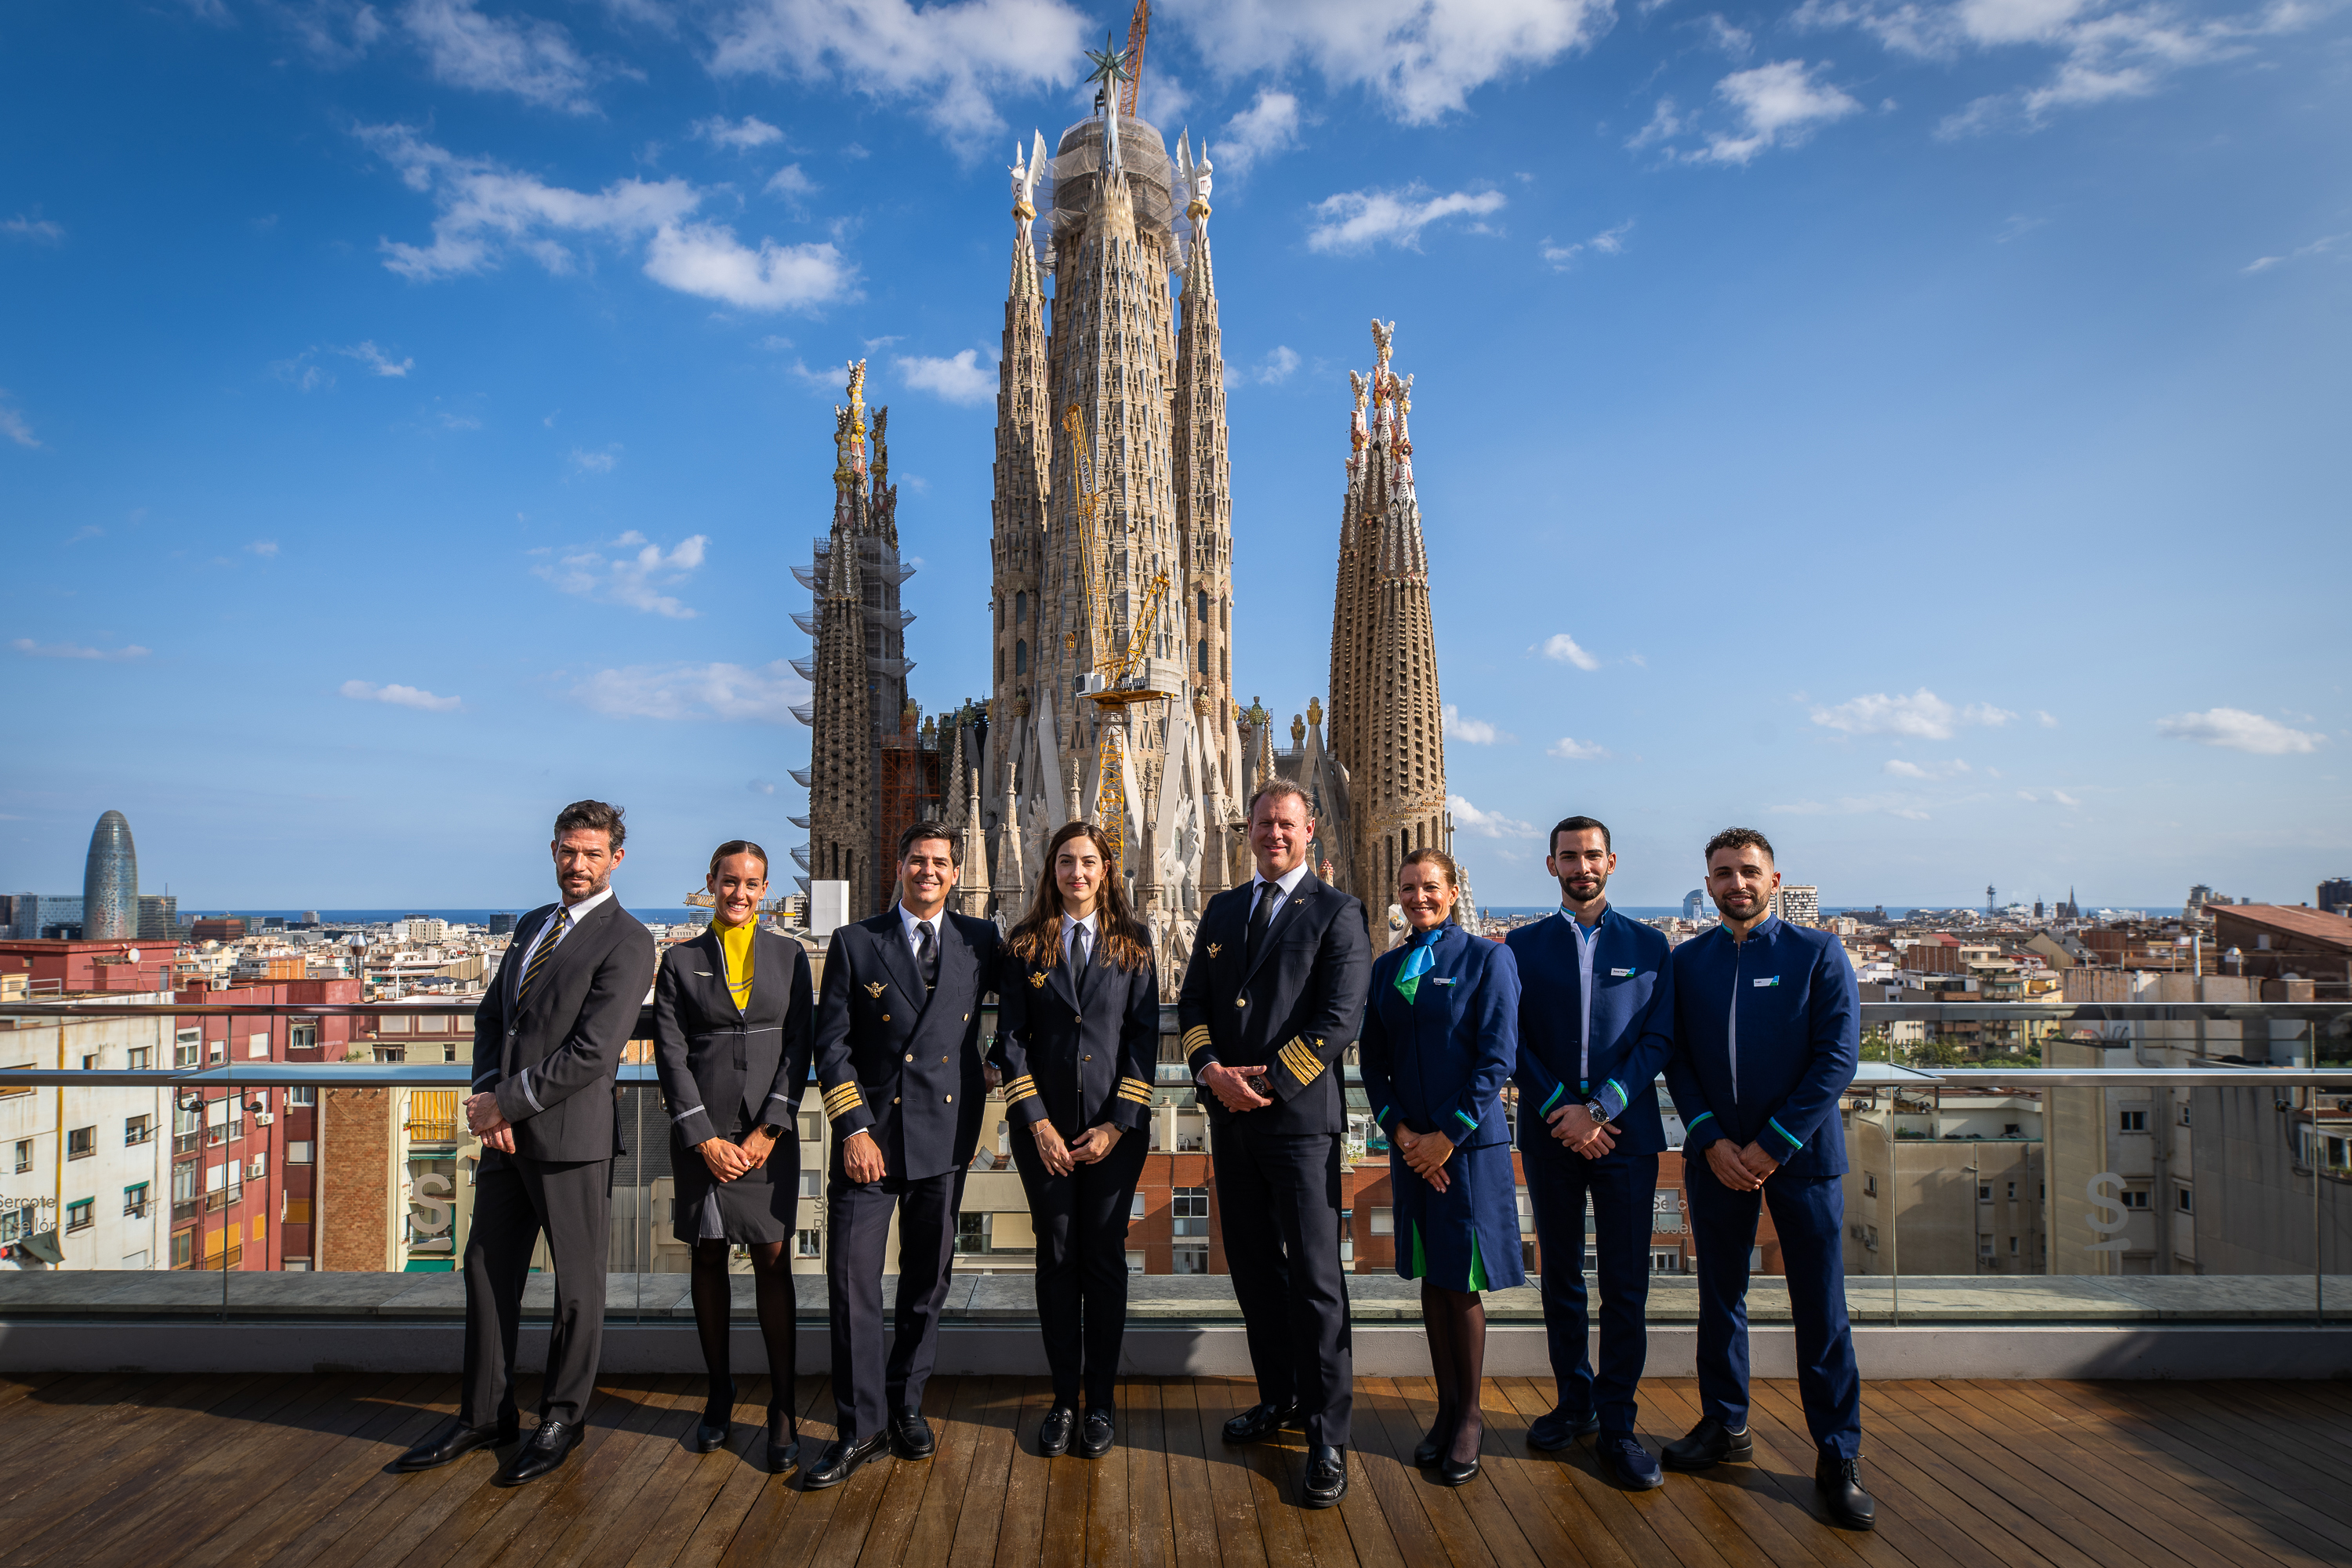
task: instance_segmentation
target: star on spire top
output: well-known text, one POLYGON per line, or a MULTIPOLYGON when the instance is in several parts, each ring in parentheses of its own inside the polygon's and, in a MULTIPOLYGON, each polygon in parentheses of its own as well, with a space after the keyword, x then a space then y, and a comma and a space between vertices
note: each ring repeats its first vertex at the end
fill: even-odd
POLYGON ((1128 63, 1126 51, 1116 47, 1115 36, 1107 30, 1105 49, 1098 51, 1087 50, 1086 56, 1092 68, 1086 79, 1099 83, 1101 91, 1108 95, 1115 86, 1131 79, 1132 74, 1128 63))

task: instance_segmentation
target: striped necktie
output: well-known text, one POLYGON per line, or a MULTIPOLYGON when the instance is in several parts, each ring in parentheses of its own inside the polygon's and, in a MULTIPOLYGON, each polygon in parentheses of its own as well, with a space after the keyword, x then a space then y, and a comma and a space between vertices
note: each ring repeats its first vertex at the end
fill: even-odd
POLYGON ((553 920, 550 930, 532 953, 518 988, 517 1000, 519 1005, 528 995, 531 987, 547 963, 551 953, 568 931, 570 921, 569 910, 559 909, 553 920))

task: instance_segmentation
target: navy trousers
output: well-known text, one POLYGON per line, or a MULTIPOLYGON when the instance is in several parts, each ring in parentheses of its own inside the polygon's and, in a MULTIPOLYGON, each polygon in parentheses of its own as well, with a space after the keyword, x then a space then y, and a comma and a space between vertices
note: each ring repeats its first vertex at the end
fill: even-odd
POLYGON ((1334 1134, 1257 1133, 1244 1116, 1223 1116, 1215 1131, 1217 1204, 1226 1263, 1244 1323, 1260 1402, 1280 1406, 1297 1402, 1308 1445, 1345 1446, 1349 1442, 1352 1403, 1352 1352, 1345 1277, 1339 1258, 1339 1138, 1334 1134))
POLYGON ((1076 1407, 1113 1409, 1127 1312, 1128 1273, 1126 1249, 1132 1202, 1147 1153, 1149 1133, 1127 1131, 1101 1162, 1076 1164, 1067 1176, 1047 1173, 1030 1131, 1017 1128, 1007 1140, 1030 1204, 1035 1242, 1035 1290, 1040 1323, 1056 1404, 1076 1407))
POLYGON ((1797 1351, 1799 1389, 1809 1431, 1817 1445, 1846 1459, 1859 1457, 1860 1382, 1846 1306, 1843 1268, 1843 1194, 1840 1177, 1797 1182, 1776 1173, 1759 1192, 1735 1192, 1721 1185, 1703 1156, 1685 1160, 1685 1188, 1697 1259, 1700 1308, 1697 1356, 1702 1413, 1738 1431, 1748 1425, 1749 1359, 1746 1296, 1761 1204, 1769 1204, 1784 1260, 1797 1351))
POLYGON ((1559 1411, 1578 1419, 1597 1412, 1605 1435, 1633 1435, 1637 1414, 1636 1393, 1646 1359, 1645 1317, 1658 1156, 1616 1151, 1592 1161, 1570 1152, 1547 1134, 1520 1151, 1541 1257, 1540 1291, 1559 1411), (1593 1238, 1601 1300, 1601 1354, 1597 1375, 1591 1355, 1591 1323, 1585 1279, 1585 1214, 1588 1194, 1594 1216, 1593 1238))
MULTIPOLYGON (((938 1322, 951 1274, 956 1221, 965 1171, 911 1180, 887 1174, 882 1182, 857 1185, 841 1176, 838 1152, 828 1187, 826 1261, 832 1377, 839 1438, 866 1440, 885 1430, 890 1412, 919 1406, 936 1359, 938 1322), (899 1239, 895 1331, 886 1355, 881 1288, 888 1233, 895 1210, 899 1239)), ((903 1156, 892 1151, 892 1170, 903 1156)))

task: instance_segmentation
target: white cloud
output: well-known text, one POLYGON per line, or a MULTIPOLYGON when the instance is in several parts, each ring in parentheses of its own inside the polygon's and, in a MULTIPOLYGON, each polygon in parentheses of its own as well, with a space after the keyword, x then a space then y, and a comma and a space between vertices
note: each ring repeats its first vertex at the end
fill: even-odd
POLYGON ((1266 353, 1255 366, 1245 369, 1228 366, 1228 382, 1234 380, 1270 385, 1282 384, 1293 374, 1302 362, 1299 353, 1286 345, 1279 345, 1266 353))
POLYGON ((1683 119, 1677 114, 1674 99, 1663 96, 1654 107, 1651 119, 1625 144, 1629 150, 1639 150, 1654 144, 1662 144, 1679 135, 1685 127, 1683 119))
POLYGON ((2055 55, 2055 65, 2039 84, 1981 96, 1939 123, 1936 134, 1948 140, 2006 127, 2032 132, 2047 122, 2053 111, 2150 94, 2179 70, 2242 56, 2260 39, 2303 31, 2336 7, 2297 0, 2269 0, 2257 11, 2193 19, 2165 0, 2112 4, 2085 0, 1808 0, 1790 17, 1799 27, 1857 28, 1895 54, 1949 62, 1972 53, 2029 53, 2039 62, 2055 55))
POLYGON ((1938 780, 1970 772, 1969 764, 1958 759, 1941 764, 1929 763, 1925 765, 1898 758, 1886 760, 1882 770, 1892 776, 1922 781, 1938 780))
POLYGON ((495 18, 483 15, 473 0, 410 0, 399 17, 403 27, 425 53, 435 76, 444 82, 478 90, 509 92, 541 106, 583 114, 595 110, 587 89, 607 76, 626 73, 589 61, 573 46, 569 32, 558 24, 527 16, 495 18))
POLYGON ((1549 637, 1540 647, 1545 658, 1572 665, 1580 669, 1591 671, 1600 668, 1600 659, 1583 648, 1567 633, 1559 633, 1549 637))
POLYGON ((1845 796, 1831 802, 1807 800, 1771 805, 1766 809, 1771 814, 1807 816, 1832 815, 1837 816, 1887 815, 1905 820, 1922 821, 1929 819, 1929 814, 1918 805, 1916 797, 1899 795, 1881 795, 1864 796, 1845 796))
POLYGON ((1408 124, 1427 124, 1464 107, 1468 94, 1492 81, 1541 68, 1572 49, 1590 46, 1611 26, 1614 15, 1607 0, 1164 0, 1160 10, 1179 25, 1213 70, 1230 79, 1301 63, 1318 70, 1333 88, 1363 87, 1408 124))
POLYGON ((1517 737, 1486 721, 1462 716, 1457 705, 1444 704, 1441 714, 1443 732, 1466 744, 1482 745, 1513 742, 1517 737))
POLYGON ((1562 760, 1574 761, 1609 760, 1613 754, 1608 749, 1593 742, 1580 742, 1570 737, 1562 737, 1547 749, 1547 755, 1562 760))
MULTIPOLYGON (((1332 195, 1310 209, 1318 221, 1308 230, 1308 248, 1327 252, 1358 251, 1383 242, 1417 249, 1422 231, 1433 223, 1458 216, 1480 218, 1502 209, 1507 200, 1500 191, 1456 192, 1436 196, 1418 183, 1394 190, 1370 189, 1332 195)), ((1474 231, 1484 231, 1485 225, 1473 225, 1474 231)))
POLYGON ((993 364, 982 364, 976 350, 966 349, 950 357, 897 356, 896 363, 905 383, 910 387, 931 392, 950 403, 974 406, 993 401, 998 388, 998 374, 993 364))
POLYGON ((1462 830, 1492 838, 1513 838, 1532 837, 1537 831, 1533 824, 1510 818, 1500 814, 1482 811, 1460 795, 1449 795, 1446 799, 1456 826, 1462 830))
POLYGON ((2267 256, 2260 258, 2241 269, 2244 273, 2251 274, 2264 271, 2280 265, 2327 253, 2347 239, 2352 239, 2352 234, 2339 234, 2322 237, 2281 256, 2267 256))
POLYGON ((692 128, 693 133, 720 147, 737 151, 746 151, 782 141, 783 133, 779 128, 748 114, 740 121, 731 121, 723 116, 711 117, 696 122, 692 128))
POLYGON ((2055 729, 2060 727, 2058 719, 2046 710, 2036 710, 2036 717, 2039 726, 2047 729, 2055 729))
POLYGON ((772 795, 776 793, 778 785, 771 781, 755 778, 749 781, 747 787, 751 793, 765 795, 772 795))
POLYGON ((706 195, 684 179, 618 180, 593 195, 551 185, 485 159, 459 157, 422 140, 407 126, 362 126, 358 134, 399 172, 411 189, 433 194, 438 209, 430 247, 383 240, 387 268, 413 280, 426 281, 497 266, 509 247, 530 257, 552 274, 569 273, 580 259, 558 237, 646 243, 644 271, 652 280, 682 292, 755 310, 806 309, 855 296, 856 269, 831 242, 783 246, 764 238, 756 251, 742 245, 729 226, 687 221, 706 195))
POLYGON ((462 707, 462 699, 457 696, 439 696, 418 688, 401 684, 379 685, 358 679, 342 682, 339 694, 349 700, 379 702, 426 711, 452 711, 462 707))
POLYGON ((390 360, 373 341, 362 341, 358 344, 335 349, 335 353, 365 363, 373 374, 380 377, 404 378, 415 365, 413 356, 395 363, 390 360))
POLYGON ((16 638, 10 645, 14 650, 27 657, 105 661, 126 661, 147 657, 151 650, 140 645, 130 645, 115 649, 105 649, 69 643, 40 644, 29 638, 16 638))
POLYGON ((39 243, 55 244, 61 243, 65 236, 65 228, 53 221, 20 214, 0 223, 0 233, 11 237, 39 243))
POLYGON ((2205 711, 2174 715, 2158 721, 2158 732, 2164 737, 2260 754, 2272 755, 2312 752, 2326 738, 2322 733, 2294 729, 2261 715, 2234 708, 2218 707, 2205 711))
POLYGON ((603 549, 591 547, 568 552, 533 567, 533 573, 562 591, 677 619, 694 618, 698 613, 661 588, 681 584, 705 563, 708 537, 698 534, 683 540, 667 552, 632 530, 613 542, 609 548, 625 551, 635 545, 634 552, 607 557, 603 549))
MULTIPOLYGON (((17 445, 28 448, 39 448, 42 445, 19 410, 6 403, 0 403, 0 435, 17 445)), ((5 391, 0 391, 0 397, 5 397, 5 391)))
POLYGON ((783 660, 756 668, 723 663, 624 667, 597 671, 573 689, 570 695, 593 710, 613 717, 751 721, 782 724, 793 721, 791 706, 807 700, 809 687, 783 660))
MULTIPOLYGON (((1298 100, 1292 93, 1262 87, 1251 106, 1232 117, 1225 125, 1212 158, 1221 172, 1245 173, 1261 159, 1297 145, 1301 119, 1298 100)), ((1204 141, 1202 152, 1209 152, 1204 141)))
POLYGON ((1706 36, 1706 40, 1710 46, 1733 58, 1745 58, 1752 51, 1754 40, 1752 33, 1730 23, 1719 13, 1711 13, 1701 18, 1696 25, 1706 36))
POLYGON ((570 453, 570 459, 574 468, 581 472, 609 473, 616 468, 622 448, 616 444, 601 450, 575 448, 570 453))
POLYGON ((1548 237, 1541 242, 1539 248, 1543 259, 1556 269, 1566 270, 1577 257, 1588 250, 1605 255, 1620 255, 1624 247, 1624 237, 1633 226, 1633 220, 1630 219, 1583 240, 1559 247, 1548 237))
POLYGON ((783 165, 766 183, 763 188, 767 193, 791 198, 798 198, 812 195, 821 188, 804 174, 800 165, 796 163, 783 165))
POLYGON ((280 548, 278 542, 272 540, 255 540, 244 547, 247 552, 264 559, 273 559, 280 553, 280 548))
POLYGON ((2059 804, 2071 807, 2078 806, 2082 804, 2079 799, 2064 792, 2053 789, 2051 797, 2059 804))
POLYGON ((1862 696, 1832 707, 1814 707, 1811 712, 1811 722, 1850 734, 1884 734, 1931 740, 1948 740, 1959 726, 2000 727, 2016 717, 2012 712, 1982 703, 1956 708, 1923 687, 1908 696, 1893 696, 1882 693, 1862 696))
POLYGON ((1835 86, 1814 79, 1817 68, 1800 59, 1773 62, 1727 76, 1717 84, 1717 94, 1741 117, 1743 134, 1712 133, 1706 146, 1690 154, 1693 160, 1743 164, 1769 147, 1801 143, 1814 127, 1861 111, 1861 103, 1835 86))
POLYGON ((929 123, 967 151, 976 153, 982 139, 993 140, 1005 127, 992 100, 1001 92, 1031 93, 1076 82, 1094 21, 1064 0, 960 0, 919 7, 908 0, 737 0, 713 26, 717 43, 709 65, 715 75, 792 76, 808 82, 837 78, 852 89, 879 100, 912 103, 929 123))

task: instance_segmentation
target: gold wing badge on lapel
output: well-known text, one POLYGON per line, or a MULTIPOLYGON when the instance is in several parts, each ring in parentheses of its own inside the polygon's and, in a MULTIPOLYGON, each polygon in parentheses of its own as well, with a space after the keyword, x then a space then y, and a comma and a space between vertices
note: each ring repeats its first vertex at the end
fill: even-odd
POLYGON ((1031 973, 1027 978, 1030 985, 1034 988, 1041 988, 1047 983, 1048 975, 1043 972, 1036 972, 1031 973))
POLYGON ((887 987, 887 983, 866 983, 864 987, 871 998, 878 999, 887 987))
POLYGON ((1223 944, 1214 942, 1207 943, 1206 952, 1213 960, 1221 952, 1223 944))

